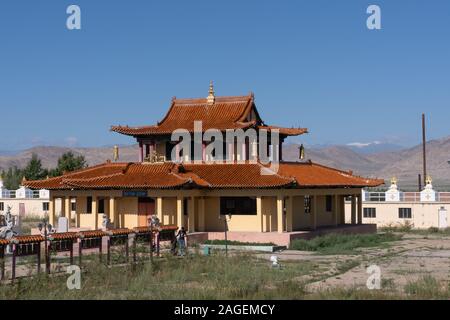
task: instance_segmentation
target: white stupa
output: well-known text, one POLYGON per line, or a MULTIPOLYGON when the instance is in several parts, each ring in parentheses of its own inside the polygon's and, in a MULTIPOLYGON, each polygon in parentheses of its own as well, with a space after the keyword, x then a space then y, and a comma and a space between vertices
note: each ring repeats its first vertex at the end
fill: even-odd
POLYGON ((397 182, 397 178, 393 177, 392 177, 391 181, 391 185, 388 190, 388 191, 385 192, 385 201, 388 202, 399 202, 400 200, 400 192, 398 189, 397 182))
POLYGON ((423 202, 435 202, 436 200, 436 191, 433 190, 432 181, 432 180, 431 176, 427 176, 426 181, 426 185, 423 191, 421 191, 420 196, 420 201, 423 202))

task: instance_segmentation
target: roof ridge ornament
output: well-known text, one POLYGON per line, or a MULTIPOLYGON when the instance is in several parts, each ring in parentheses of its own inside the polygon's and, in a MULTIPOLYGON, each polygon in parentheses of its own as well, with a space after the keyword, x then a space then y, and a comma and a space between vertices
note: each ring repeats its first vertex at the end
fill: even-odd
POLYGON ((215 103, 215 95, 213 82, 211 79, 209 87, 209 94, 207 98, 207 101, 208 105, 211 105, 215 103))

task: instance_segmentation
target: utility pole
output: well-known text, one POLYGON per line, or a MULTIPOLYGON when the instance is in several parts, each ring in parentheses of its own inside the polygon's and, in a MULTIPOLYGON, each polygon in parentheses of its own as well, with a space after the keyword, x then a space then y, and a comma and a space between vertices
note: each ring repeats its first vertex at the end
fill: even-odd
POLYGON ((422 137, 423 143, 422 141, 423 149, 423 179, 426 180, 427 178, 427 174, 426 155, 426 132, 425 119, 425 115, 423 112, 422 117, 422 137))

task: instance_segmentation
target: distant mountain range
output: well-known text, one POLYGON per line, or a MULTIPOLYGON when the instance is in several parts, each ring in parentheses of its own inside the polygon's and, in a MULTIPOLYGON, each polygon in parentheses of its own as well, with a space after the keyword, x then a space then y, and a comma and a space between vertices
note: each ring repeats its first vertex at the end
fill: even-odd
MULTIPOLYGON (((399 188, 417 190, 418 180, 418 174, 422 172, 422 146, 418 145, 411 148, 406 148, 393 151, 383 151, 370 153, 366 151, 361 152, 358 148, 347 146, 331 146, 316 148, 306 148, 306 158, 319 163, 333 167, 348 170, 352 170, 356 174, 364 176, 382 178, 389 181, 392 176, 399 178, 399 188)), ((448 162, 450 159, 450 137, 446 137, 438 140, 432 140, 427 143, 427 173, 432 176, 436 189, 450 189, 450 165, 448 162)), ((283 151, 283 157, 287 160, 293 160, 298 159, 298 145, 287 145, 283 151)))
MULTIPOLYGON (((321 164, 345 170, 352 170, 356 174, 364 176, 382 178, 388 180, 393 176, 398 177, 400 189, 409 190, 417 189, 418 174, 422 172, 422 149, 421 145, 405 149, 398 146, 375 143, 374 145, 368 144, 354 144, 341 146, 337 145, 323 146, 306 146, 306 158, 321 164)), ((18 152, 8 152, 0 153, 0 169, 6 169, 13 166, 24 167, 34 153, 38 155, 44 167, 51 168, 56 166, 58 158, 67 151, 72 151, 85 157, 89 165, 94 165, 113 158, 113 147, 87 148, 69 148, 48 146, 46 147, 37 147, 18 152)), ((433 178, 436 189, 442 189, 450 190, 450 166, 448 162, 450 158, 450 137, 429 141, 427 147, 428 172, 433 178)), ((137 145, 120 146, 120 161, 131 162, 138 160, 138 149, 137 145)), ((283 156, 284 160, 296 161, 298 157, 298 144, 286 144, 283 150, 283 156)))

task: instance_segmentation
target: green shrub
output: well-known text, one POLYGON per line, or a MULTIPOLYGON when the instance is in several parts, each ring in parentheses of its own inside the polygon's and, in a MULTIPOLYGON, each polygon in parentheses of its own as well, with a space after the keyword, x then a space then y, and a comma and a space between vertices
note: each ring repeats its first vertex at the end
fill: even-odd
POLYGON ((422 277, 416 281, 412 282, 408 282, 404 289, 405 293, 420 299, 450 299, 450 291, 449 287, 442 287, 436 279, 431 276, 427 275, 422 277))
POLYGON ((365 247, 374 247, 379 246, 391 241, 401 240, 401 236, 390 233, 385 233, 381 234, 351 234, 347 235, 343 234, 331 234, 314 238, 310 240, 295 240, 291 242, 290 250, 312 251, 324 254, 346 254, 355 253, 355 249, 365 247))

